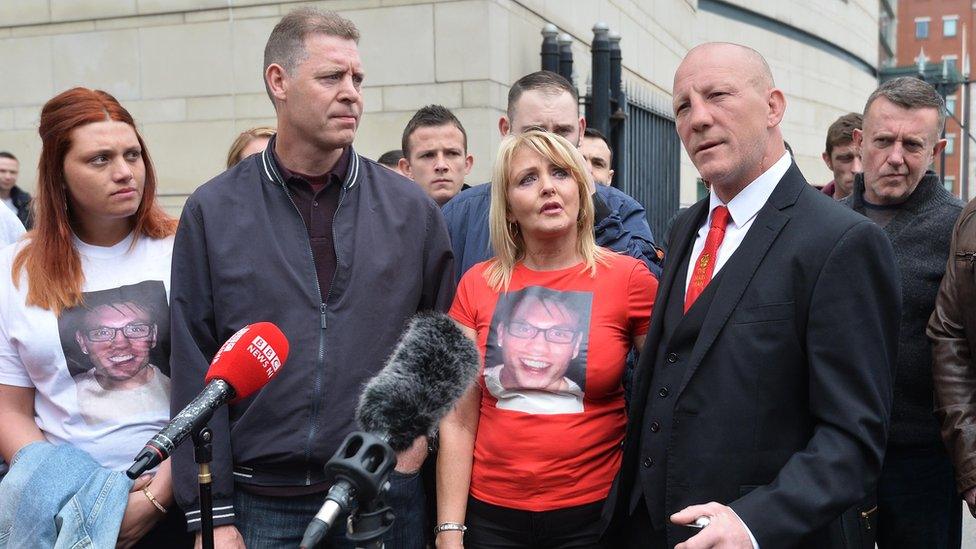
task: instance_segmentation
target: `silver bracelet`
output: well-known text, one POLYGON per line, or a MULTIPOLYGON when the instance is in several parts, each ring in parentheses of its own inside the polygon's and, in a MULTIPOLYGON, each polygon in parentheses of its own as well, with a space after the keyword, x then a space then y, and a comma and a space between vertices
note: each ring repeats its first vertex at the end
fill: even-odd
POLYGON ((452 522, 445 522, 440 524, 435 527, 434 532, 435 536, 442 532, 449 531, 458 531, 464 533, 467 529, 465 525, 460 523, 452 522))

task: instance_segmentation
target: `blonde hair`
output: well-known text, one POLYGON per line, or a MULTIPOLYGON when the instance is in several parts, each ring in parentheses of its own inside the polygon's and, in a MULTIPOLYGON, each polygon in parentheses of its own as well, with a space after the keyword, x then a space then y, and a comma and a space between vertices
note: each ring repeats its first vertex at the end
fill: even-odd
POLYGON ((596 275, 597 263, 606 264, 608 253, 596 245, 594 234, 595 213, 591 192, 593 186, 590 173, 579 150, 563 137, 541 130, 530 130, 519 134, 511 134, 503 139, 499 147, 493 170, 489 219, 490 240, 495 254, 484 273, 488 285, 495 291, 503 291, 508 289, 515 265, 525 257, 525 240, 517 225, 508 222, 508 190, 512 183, 510 167, 516 152, 525 147, 570 173, 577 183, 580 206, 576 224, 577 232, 576 252, 584 259, 584 270, 592 277, 596 275))
POLYGON ((227 163, 227 168, 229 169, 241 161, 240 155, 249 144, 256 139, 265 138, 269 139, 275 135, 277 129, 267 126, 259 126, 241 132, 232 144, 228 152, 227 163))

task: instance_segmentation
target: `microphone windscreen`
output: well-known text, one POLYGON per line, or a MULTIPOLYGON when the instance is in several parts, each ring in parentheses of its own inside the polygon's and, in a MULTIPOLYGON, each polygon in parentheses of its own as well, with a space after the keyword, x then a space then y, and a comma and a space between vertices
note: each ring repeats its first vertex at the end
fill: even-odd
POLYGON ((397 452, 407 449, 416 437, 432 433, 440 421, 474 381, 480 369, 479 353, 475 345, 448 316, 438 313, 421 313, 413 317, 383 369, 369 381, 361 395, 357 411, 357 420, 363 430, 386 437, 389 444, 397 452))
POLYGON ((258 322, 244 327, 229 338, 215 355, 205 378, 206 384, 218 378, 229 384, 235 390, 235 398, 230 402, 235 402, 249 396, 260 389, 273 378, 287 359, 289 347, 286 337, 277 326, 269 322, 258 322))

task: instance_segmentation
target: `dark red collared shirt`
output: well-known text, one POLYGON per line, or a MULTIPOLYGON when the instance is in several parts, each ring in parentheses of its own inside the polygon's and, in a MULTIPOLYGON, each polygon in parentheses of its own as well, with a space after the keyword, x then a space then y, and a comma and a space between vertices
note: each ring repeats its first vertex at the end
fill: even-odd
POLYGON ((318 280, 322 303, 326 302, 330 286, 336 270, 337 260, 333 235, 333 222, 350 162, 351 147, 346 147, 339 159, 330 171, 320 175, 310 175, 293 172, 275 155, 275 160, 292 198, 306 226, 318 280))

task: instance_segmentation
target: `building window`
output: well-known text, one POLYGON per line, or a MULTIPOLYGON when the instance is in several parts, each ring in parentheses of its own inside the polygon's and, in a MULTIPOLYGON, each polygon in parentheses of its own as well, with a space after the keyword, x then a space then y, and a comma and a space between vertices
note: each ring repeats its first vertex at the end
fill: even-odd
POLYGON ((928 38, 929 32, 929 26, 930 18, 926 17, 922 18, 915 18, 915 35, 917 39, 923 39, 928 38))
POLYGON ((947 156, 954 154, 955 135, 947 132, 946 137, 947 142, 945 148, 945 152, 947 156))
POLYGON ((946 97, 945 101, 946 109, 947 113, 951 115, 955 115, 956 107, 956 95, 951 95, 946 97))
POLYGON ((947 65, 947 69, 950 73, 953 71, 958 71, 957 61, 959 57, 956 55, 946 55, 942 57, 943 62, 947 65))
POLYGON ((696 180, 696 196, 698 200, 700 200, 708 196, 710 191, 709 187, 705 184, 704 180, 699 176, 696 180))
POLYGON ((955 37, 957 34, 957 30, 958 16, 952 15, 954 16, 943 16, 943 36, 947 38, 951 37, 955 37))
POLYGON ((943 183, 944 187, 948 192, 952 193, 954 190, 954 183, 955 179, 954 176, 944 176, 943 183))

